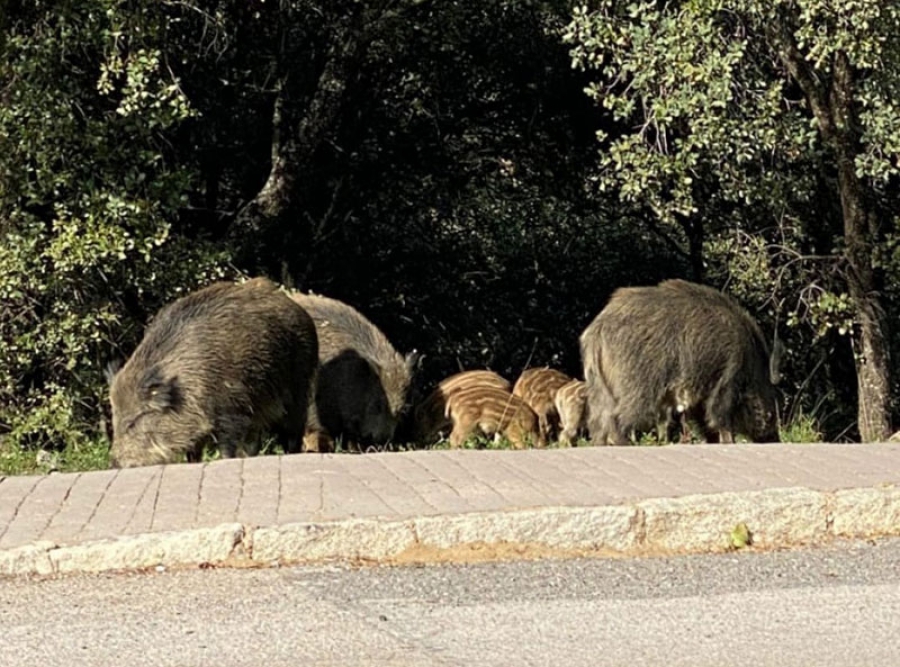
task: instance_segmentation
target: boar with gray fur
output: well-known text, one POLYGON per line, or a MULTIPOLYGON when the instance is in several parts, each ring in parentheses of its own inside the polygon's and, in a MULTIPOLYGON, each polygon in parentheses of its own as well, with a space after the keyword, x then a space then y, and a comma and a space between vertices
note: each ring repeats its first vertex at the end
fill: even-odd
POLYGON ((546 367, 527 369, 521 374, 514 387, 512 394, 521 398, 538 415, 541 431, 545 438, 550 439, 557 436, 559 428, 559 417, 554 400, 557 390, 573 379, 560 371, 546 367))
POLYGON ((583 435, 587 430, 586 407, 587 391, 585 382, 580 380, 572 380, 555 391, 554 403, 559 417, 560 432, 558 440, 560 444, 568 446, 572 444, 579 435, 583 435))
POLYGON ((410 389, 418 359, 416 353, 401 356, 377 327, 354 308, 340 301, 319 295, 293 293, 291 298, 308 312, 314 321, 319 341, 319 369, 314 407, 309 420, 307 440, 326 441, 339 438, 351 445, 386 443, 392 440, 399 420, 408 409, 410 389))
POLYGON ((539 430, 537 415, 520 399, 507 391, 488 385, 472 385, 454 392, 448 397, 442 396, 440 388, 436 389, 416 411, 418 430, 424 441, 435 441, 449 429, 450 447, 460 448, 467 439, 477 434, 492 435, 505 435, 516 449, 523 449, 530 443, 543 448, 546 442, 539 430))
POLYGON ((652 287, 619 288, 593 322, 581 333, 580 344, 588 395, 589 429, 595 444, 626 444, 631 434, 665 426, 673 415, 682 413, 699 421, 707 439, 732 442, 735 432, 759 442, 778 442, 777 397, 778 349, 772 354, 757 324, 735 300, 715 289, 681 280, 669 280, 652 287))
POLYGON ((243 284, 217 283, 184 296, 160 310, 147 328, 143 339, 125 365, 110 378, 113 436, 109 459, 116 468, 171 462, 181 452, 191 461, 199 460, 205 445, 218 446, 223 457, 234 457, 241 446, 253 455, 264 432, 274 430, 287 437, 287 451, 299 451, 317 365, 318 348, 315 328, 309 315, 267 279, 258 278, 243 284))

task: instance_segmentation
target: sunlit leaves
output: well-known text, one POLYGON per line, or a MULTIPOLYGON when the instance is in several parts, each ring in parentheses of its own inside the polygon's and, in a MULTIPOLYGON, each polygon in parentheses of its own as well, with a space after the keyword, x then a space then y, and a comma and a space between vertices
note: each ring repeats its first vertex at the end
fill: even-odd
POLYGON ((29 19, 11 25, 0 70, 0 85, 4 103, 0 105, 0 301, 0 427, 13 442, 57 446, 82 439, 96 431, 104 394, 102 364, 121 345, 132 346, 136 324, 124 306, 123 293, 152 294, 157 302, 219 274, 226 257, 205 244, 174 236, 171 231, 193 174, 171 154, 171 135, 194 113, 161 50, 167 19, 161 4, 100 0, 34 9, 29 19))

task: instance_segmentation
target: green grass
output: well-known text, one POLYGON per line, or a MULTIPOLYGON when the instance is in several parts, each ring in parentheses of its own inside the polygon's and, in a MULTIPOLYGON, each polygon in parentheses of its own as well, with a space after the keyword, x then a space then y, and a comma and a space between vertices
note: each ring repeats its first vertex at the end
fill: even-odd
POLYGON ((104 439, 81 445, 70 445, 60 451, 37 450, 14 447, 0 442, 0 475, 10 476, 15 475, 47 474, 54 471, 65 472, 75 472, 105 469, 109 467, 108 445, 104 439))
MULTIPOLYGON (((491 437, 479 435, 469 438, 460 449, 480 449, 501 450, 514 449, 508 438, 500 437, 496 441, 491 437)), ((451 448, 448 440, 444 439, 428 447, 423 447, 409 446, 409 449, 424 449, 447 450, 451 448)), ((548 449, 564 448, 570 448, 556 441, 552 441, 547 446, 548 449)), ((590 441, 580 438, 576 442, 576 446, 583 447, 591 445, 590 441)))
POLYGON ((823 435, 819 429, 818 422, 814 416, 802 412, 798 412, 789 423, 782 425, 779 430, 781 442, 788 443, 814 443, 823 441, 823 435))
MULTIPOLYGON (((109 465, 108 446, 104 439, 81 445, 71 445, 60 451, 23 449, 6 444, 0 438, 0 476, 47 474, 54 471, 65 472, 75 472, 107 469, 109 465)), ((809 414, 797 413, 789 423, 782 426, 780 430, 781 441, 787 443, 801 443, 822 442, 822 436, 816 419, 809 414)), ((464 445, 462 449, 485 449, 494 450, 513 449, 507 438, 495 439, 483 436, 471 437, 464 445)), ((422 449, 449 450, 450 446, 448 440, 442 440, 428 447, 422 447, 408 442, 367 448, 364 452, 407 451, 422 449)), ((285 453, 283 447, 274 440, 266 440, 260 449, 260 455, 277 455, 285 453)), ((667 443, 660 442, 653 432, 642 436, 635 444, 643 446, 659 446, 667 443)), ((335 453, 359 453, 336 440, 335 453)), ((221 458, 220 452, 207 450, 204 454, 203 461, 213 461, 221 458)), ((579 447, 591 446, 591 442, 580 437, 575 444, 579 447)), ((558 442, 551 442, 547 448, 562 448, 558 442)), ((700 441, 695 433, 694 442, 700 441)))

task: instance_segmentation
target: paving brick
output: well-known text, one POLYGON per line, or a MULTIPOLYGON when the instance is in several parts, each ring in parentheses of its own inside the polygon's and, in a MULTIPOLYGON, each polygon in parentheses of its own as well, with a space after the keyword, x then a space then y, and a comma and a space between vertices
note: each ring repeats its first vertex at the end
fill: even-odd
POLYGON ((277 520, 279 500, 281 494, 280 463, 279 457, 268 456, 245 460, 242 470, 242 492, 237 517, 239 522, 248 525, 273 525, 277 520))
POLYGON ((80 475, 76 474, 56 474, 42 477, 21 504, 9 523, 0 541, 0 548, 8 548, 25 545, 38 540, 62 506, 70 490, 80 475))
POLYGON ((164 467, 161 477, 151 525, 151 531, 176 530, 184 530, 193 527, 200 500, 200 488, 205 469, 204 465, 169 465, 164 467))
POLYGON ((278 505, 277 524, 305 522, 321 517, 324 507, 324 476, 342 475, 343 469, 335 459, 336 455, 324 454, 294 454, 281 456, 281 494, 278 505))
MULTIPOLYGON (((524 508, 540 505, 558 505, 559 503, 550 490, 544 488, 527 474, 517 470, 505 461, 519 452, 511 451, 485 451, 468 453, 464 452, 457 453, 457 463, 470 472, 473 477, 490 488, 499 496, 500 502, 499 507, 524 508)), ((491 502, 491 506, 484 509, 498 509, 491 502)))
MULTIPOLYGON (((78 537, 79 540, 99 539, 148 530, 152 520, 152 504, 147 511, 146 497, 154 498, 162 470, 162 466, 120 469, 109 484, 96 506, 93 514, 84 525, 78 537)), ((93 477, 96 473, 86 473, 84 477, 93 477)))
POLYGON ((385 517, 391 517, 397 515, 377 492, 368 486, 365 480, 354 475, 354 471, 371 464, 362 461, 363 456, 340 456, 331 460, 343 468, 343 474, 322 475, 324 504, 321 510, 322 519, 385 517))
POLYGON ((108 488, 118 474, 118 470, 107 470, 89 474, 82 474, 77 477, 67 496, 59 510, 43 533, 41 539, 63 544, 73 542, 79 535, 95 514, 96 510, 108 488))
MULTIPOLYGON (((139 534, 151 531, 160 491, 162 477, 164 473, 165 466, 158 466, 153 476, 147 482, 127 517, 127 523, 122 532, 128 535, 139 534)), ((117 515, 117 518, 126 518, 125 515, 117 515)))
POLYGON ((42 478, 38 476, 22 476, 18 477, 5 477, 0 483, 0 540, 8 528, 13 518, 17 513, 21 505, 42 478))
POLYGON ((460 498, 452 504, 458 506, 462 503, 466 506, 467 511, 495 509, 504 505, 505 500, 501 494, 480 478, 477 471, 472 471, 461 463, 466 458, 466 452, 440 450, 431 452, 414 452, 406 455, 443 482, 448 488, 454 490, 460 498))
POLYGON ((205 463, 199 493, 199 500, 194 517, 194 522, 197 527, 214 525, 236 521, 242 490, 242 472, 245 459, 231 459, 205 463))
MULTIPOLYGON (((400 457, 385 455, 378 461, 399 480, 404 480, 415 495, 406 505, 401 506, 402 512, 408 516, 423 516, 447 513, 469 512, 475 509, 474 505, 461 495, 453 483, 427 465, 428 460, 427 452, 417 452, 412 455, 400 457)), ((457 466, 450 467, 458 474, 463 474, 457 466)), ((393 504, 397 507, 397 500, 393 504)))
POLYGON ((530 485, 540 489, 558 506, 580 506, 612 503, 615 499, 613 495, 607 494, 603 488, 583 481, 572 473, 571 466, 566 466, 562 451, 525 450, 520 452, 511 452, 503 458, 503 463, 529 481, 530 485))
POLYGON ((405 457, 396 457, 389 453, 367 455, 348 462, 348 467, 356 479, 390 508, 392 514, 399 518, 403 518, 436 513, 435 508, 427 503, 417 488, 422 479, 422 469, 408 461, 405 457))

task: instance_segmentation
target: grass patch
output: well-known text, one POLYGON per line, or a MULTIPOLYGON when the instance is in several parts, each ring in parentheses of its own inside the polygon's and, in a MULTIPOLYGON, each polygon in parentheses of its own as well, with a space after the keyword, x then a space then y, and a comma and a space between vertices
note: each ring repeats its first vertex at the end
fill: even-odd
MULTIPOLYGON (((53 472, 76 472, 109 469, 109 449, 105 439, 77 446, 71 445, 60 451, 23 449, 6 444, 0 439, 0 476, 46 474, 53 472)), ((822 434, 814 417, 800 413, 780 429, 781 441, 787 443, 822 442, 822 434)), ((449 440, 443 439, 431 445, 423 446, 413 443, 393 443, 385 445, 367 447, 360 451, 347 445, 339 440, 335 441, 335 453, 348 454, 426 450, 450 450, 449 440)), ((472 437, 463 444, 463 449, 507 450, 513 448, 508 439, 501 437, 496 439, 481 435, 472 437)), ((276 439, 268 439, 260 447, 259 455, 281 455, 285 453, 283 446, 276 439)), ((653 431, 642 435, 634 444, 641 446, 661 446, 669 443, 660 442, 653 431)), ((202 460, 208 462, 221 459, 221 452, 207 449, 202 460)), ((573 444, 577 447, 593 447, 589 439, 579 438, 573 444)), ((568 448, 556 441, 551 441, 547 448, 568 448)), ((699 435, 694 432, 692 440, 696 442, 700 441, 699 435)), ((183 454, 176 462, 185 462, 183 454)))
POLYGON ((79 445, 70 445, 59 451, 25 449, 0 442, 0 475, 8 476, 19 475, 47 474, 51 472, 77 472, 107 469, 109 465, 109 452, 107 442, 103 439, 79 445))
POLYGON ((818 420, 811 415, 799 412, 794 415, 789 423, 782 425, 779 430, 781 442, 786 443, 814 443, 823 441, 823 434, 819 427, 818 420))
MULTIPOLYGON (((460 448, 470 450, 477 449, 500 450, 510 450, 515 449, 511 443, 507 438, 502 436, 496 439, 488 436, 480 435, 470 437, 460 448)), ((438 442, 429 446, 421 447, 417 447, 414 445, 409 445, 409 449, 422 449, 445 450, 451 449, 448 439, 443 439, 438 442)), ((547 444, 547 449, 567 449, 571 446, 562 444, 557 441, 552 441, 547 444)), ((591 446, 591 442, 583 438, 578 438, 574 444, 579 447, 587 447, 591 446)), ((531 446, 529 449, 537 447, 531 446)))

